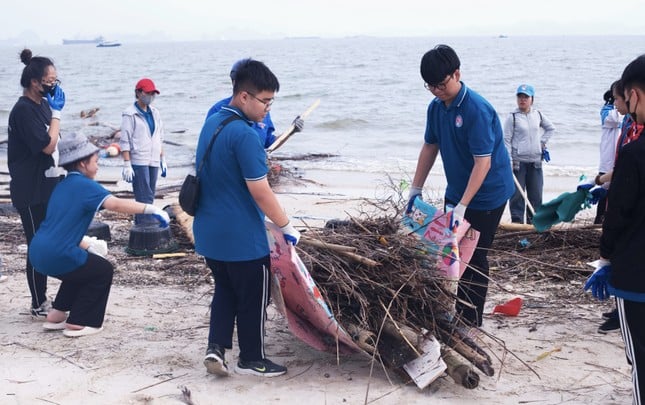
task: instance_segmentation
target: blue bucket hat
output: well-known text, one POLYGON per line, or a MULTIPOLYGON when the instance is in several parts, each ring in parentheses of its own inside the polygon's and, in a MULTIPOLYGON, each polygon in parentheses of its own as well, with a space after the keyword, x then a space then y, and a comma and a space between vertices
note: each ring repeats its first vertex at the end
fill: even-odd
POLYGON ((526 84, 521 84, 517 89, 516 93, 517 95, 522 94, 524 94, 530 97, 533 97, 535 93, 533 86, 526 84))

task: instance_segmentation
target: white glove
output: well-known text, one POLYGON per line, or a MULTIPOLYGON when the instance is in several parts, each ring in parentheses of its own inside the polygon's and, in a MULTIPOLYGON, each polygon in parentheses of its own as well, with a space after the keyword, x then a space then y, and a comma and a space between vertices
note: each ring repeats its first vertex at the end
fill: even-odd
POLYGON ((293 227, 290 222, 284 226, 280 228, 284 235, 285 241, 295 246, 298 242, 301 236, 300 232, 293 227))
POLYGON ((98 255, 104 258, 107 256, 108 250, 107 242, 96 237, 90 237, 84 236, 83 239, 90 245, 87 249, 88 252, 93 254, 98 255))
POLYGON ((463 223, 465 214, 467 207, 460 203, 455 207, 447 206, 446 212, 452 212, 451 216, 450 223, 451 228, 458 225, 463 223))
POLYGON ((163 228, 168 227, 170 220, 169 216, 167 212, 151 204, 146 204, 143 213, 153 215, 160 223, 160 227, 163 228))
POLYGON ((132 166, 131 161, 127 160, 129 161, 124 161, 124 163, 122 173, 122 179, 127 182, 131 183, 134 177, 134 171, 132 166))

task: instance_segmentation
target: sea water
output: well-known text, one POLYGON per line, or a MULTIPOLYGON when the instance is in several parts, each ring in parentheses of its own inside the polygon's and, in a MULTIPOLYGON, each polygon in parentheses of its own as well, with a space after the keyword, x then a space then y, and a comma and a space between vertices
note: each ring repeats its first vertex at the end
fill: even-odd
MULTIPOLYGON (((331 158, 298 161, 299 169, 312 171, 372 173, 372 178, 389 175, 401 177, 413 175, 425 128, 425 111, 433 95, 424 88, 419 68, 422 55, 438 43, 450 44, 461 58, 461 80, 492 103, 503 121, 516 106, 515 90, 520 83, 532 84, 536 88, 535 106, 555 124, 557 131, 549 143, 552 161, 545 165, 545 175, 554 180, 545 182, 545 193, 557 191, 563 181, 568 183, 582 174, 593 175, 597 172, 602 96, 613 81, 619 78, 625 65, 642 52, 643 38, 623 36, 607 37, 496 37, 398 38, 355 37, 338 39, 306 38, 287 38, 282 40, 145 43, 126 43, 116 48, 97 48, 91 45, 53 45, 32 47, 33 54, 48 56, 54 60, 66 97, 61 123, 63 132, 80 132, 87 135, 106 136, 120 126, 121 112, 134 101, 134 85, 142 76, 153 79, 161 93, 156 99, 166 130, 166 153, 171 173, 184 173, 193 161, 196 142, 207 111, 214 102, 231 94, 230 67, 238 58, 251 57, 265 62, 278 77, 281 85, 271 112, 278 133, 286 129, 293 119, 319 98, 320 105, 306 120, 304 131, 295 135, 274 154, 283 157, 330 153, 331 158), (90 119, 80 119, 80 111, 100 107, 98 114, 90 119)), ((6 128, 9 112, 22 92, 19 81, 23 66, 19 59, 20 47, 0 47, 0 171, 6 167, 6 128)), ((121 166, 120 159, 101 159, 101 166, 121 166)), ((442 175, 439 162, 433 173, 442 175)))

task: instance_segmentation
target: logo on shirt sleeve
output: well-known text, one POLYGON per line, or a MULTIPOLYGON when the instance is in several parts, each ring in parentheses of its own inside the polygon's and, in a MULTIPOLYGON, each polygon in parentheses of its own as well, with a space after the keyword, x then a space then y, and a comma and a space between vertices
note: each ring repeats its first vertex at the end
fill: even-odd
POLYGON ((463 123, 463 119, 461 115, 459 113, 455 118, 455 126, 458 128, 462 127, 463 123))

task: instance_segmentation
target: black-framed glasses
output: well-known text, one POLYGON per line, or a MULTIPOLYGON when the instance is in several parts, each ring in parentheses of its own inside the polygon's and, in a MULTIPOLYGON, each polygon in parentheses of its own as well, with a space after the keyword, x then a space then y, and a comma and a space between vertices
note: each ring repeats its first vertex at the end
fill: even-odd
POLYGON ((441 82, 435 85, 427 83, 428 82, 424 83, 424 87, 428 90, 431 91, 438 90, 443 91, 446 89, 447 85, 452 78, 453 78, 454 74, 451 74, 441 82))
POLYGON ((250 92, 247 91, 248 94, 261 103, 265 106, 265 109, 267 109, 271 107, 275 100, 274 98, 271 98, 267 100, 264 100, 259 98, 254 94, 250 92))
POLYGON ((44 85, 55 87, 61 85, 61 81, 58 79, 54 79, 56 80, 48 82, 42 81, 41 80, 41 84, 44 85))

